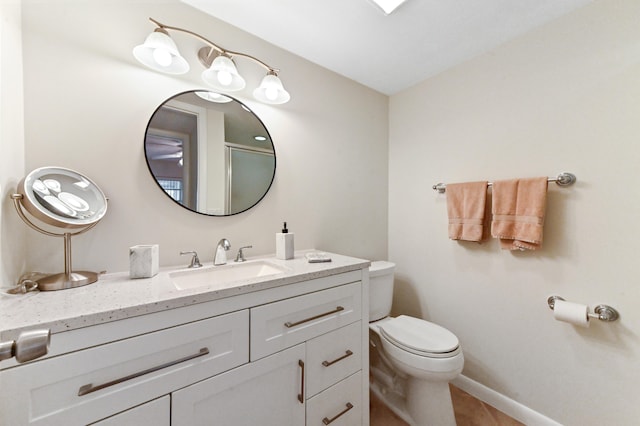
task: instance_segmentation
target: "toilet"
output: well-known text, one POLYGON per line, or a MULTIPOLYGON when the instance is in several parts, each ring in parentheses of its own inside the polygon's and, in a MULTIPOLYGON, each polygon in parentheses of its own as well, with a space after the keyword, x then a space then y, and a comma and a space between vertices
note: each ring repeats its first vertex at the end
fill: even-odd
POLYGON ((389 316, 392 303, 395 263, 383 261, 374 261, 370 267, 370 295, 369 322, 371 373, 370 384, 371 392, 407 423, 413 426, 443 426, 456 425, 449 387, 449 382, 461 373, 464 363, 464 357, 457 337, 451 332, 443 327, 421 319, 403 315, 394 318, 389 316))

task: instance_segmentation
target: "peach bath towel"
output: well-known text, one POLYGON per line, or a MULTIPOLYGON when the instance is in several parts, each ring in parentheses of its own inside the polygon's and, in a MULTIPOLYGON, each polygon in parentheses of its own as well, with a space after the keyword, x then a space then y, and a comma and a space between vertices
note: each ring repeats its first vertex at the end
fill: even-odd
POLYGON ((491 233, 493 237, 500 239, 501 249, 517 250, 535 250, 541 248, 543 237, 543 228, 546 204, 547 176, 538 178, 516 179, 493 182, 492 199, 492 210, 493 218, 491 226, 491 233))
POLYGON ((449 238, 453 240, 460 240, 480 242, 483 236, 483 227, 488 181, 481 181, 479 182, 474 182, 451 184, 447 184, 446 189, 446 194, 448 218, 448 230, 449 238))

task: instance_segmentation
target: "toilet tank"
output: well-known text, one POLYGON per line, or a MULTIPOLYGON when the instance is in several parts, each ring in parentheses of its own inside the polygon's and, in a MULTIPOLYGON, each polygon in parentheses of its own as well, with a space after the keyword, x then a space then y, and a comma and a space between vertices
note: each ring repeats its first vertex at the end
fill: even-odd
POLYGON ((384 318, 390 314, 392 304, 393 294, 394 279, 395 263, 384 261, 374 261, 369 268, 370 283, 369 288, 369 322, 384 318))

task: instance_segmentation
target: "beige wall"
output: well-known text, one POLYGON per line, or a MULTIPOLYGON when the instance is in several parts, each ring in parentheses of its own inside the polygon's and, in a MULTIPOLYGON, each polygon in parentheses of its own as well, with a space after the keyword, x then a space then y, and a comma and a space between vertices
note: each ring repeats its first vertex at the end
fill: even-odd
POLYGON ((20 225, 20 220, 14 210, 13 202, 10 197, 14 192, 17 184, 24 174, 24 144, 23 121, 21 26, 21 12, 20 1, 0 1, 0 238, 0 288, 17 282, 24 268, 26 227, 20 225))
POLYGON ((428 318, 451 329, 461 340, 466 357, 465 375, 565 425, 609 424, 628 425, 638 424, 640 385, 640 288, 637 269, 640 228, 640 171, 640 3, 636 0, 602 0, 397 95, 390 99, 390 189, 389 256, 399 266, 394 310, 428 318), (445 196, 430 190, 434 183, 551 175, 564 171, 576 173, 579 183, 564 190, 553 184, 549 187, 544 247, 537 253, 502 252, 496 242, 460 243, 448 240, 445 196), (607 303, 618 309, 622 316, 618 324, 594 323, 586 330, 555 321, 545 299, 554 293, 574 302, 590 304, 607 303))
MULTIPOLYGON (((252 243, 248 256, 275 252, 275 234, 286 219, 296 239, 296 248, 318 248, 366 258, 386 258, 387 243, 387 154, 388 98, 264 42, 176 1, 139 2, 103 0, 78 1, 24 1, 23 11, 26 170, 47 165, 65 166, 85 173, 103 188, 110 200, 106 217, 95 229, 73 240, 73 264, 79 269, 120 271, 128 269, 128 247, 137 244, 159 243, 161 265, 185 264, 188 260, 179 256, 180 250, 197 250, 202 261, 211 262, 217 240, 228 237, 234 249, 252 243), (202 43, 179 32, 173 36, 192 68, 185 76, 172 77, 154 72, 137 63, 130 51, 154 29, 149 16, 169 25, 186 27, 230 49, 250 53, 283 70, 280 75, 293 100, 284 106, 269 106, 252 101, 249 88, 237 96, 258 114, 271 133, 277 153, 277 172, 272 188, 259 205, 248 212, 225 218, 208 217, 188 212, 169 200, 152 181, 144 159, 143 141, 146 124, 157 106, 172 95, 185 90, 205 87, 199 76, 202 71, 195 54, 202 43)), ((57 271, 62 267, 62 242, 29 231, 30 269, 57 271)), ((252 88, 258 85, 264 71, 251 63, 238 58, 238 66, 252 88)))

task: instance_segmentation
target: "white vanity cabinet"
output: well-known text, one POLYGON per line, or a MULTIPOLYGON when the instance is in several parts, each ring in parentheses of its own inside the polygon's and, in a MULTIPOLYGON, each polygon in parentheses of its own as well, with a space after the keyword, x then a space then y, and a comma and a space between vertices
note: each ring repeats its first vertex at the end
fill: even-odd
POLYGON ((304 279, 222 298, 200 301, 195 296, 192 303, 115 321, 108 321, 52 334, 50 354, 23 365, 12 360, 0 362, 0 425, 134 425, 138 426, 253 425, 303 426, 308 425, 368 425, 368 339, 366 334, 368 311, 368 275, 361 261, 349 270, 334 273, 306 275, 304 279))

